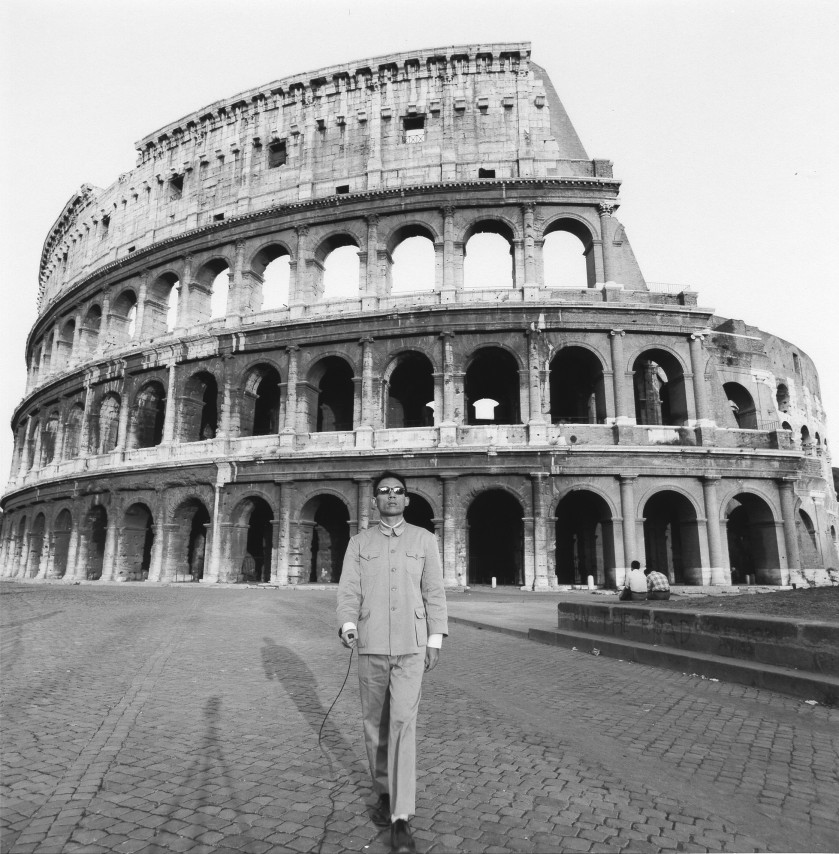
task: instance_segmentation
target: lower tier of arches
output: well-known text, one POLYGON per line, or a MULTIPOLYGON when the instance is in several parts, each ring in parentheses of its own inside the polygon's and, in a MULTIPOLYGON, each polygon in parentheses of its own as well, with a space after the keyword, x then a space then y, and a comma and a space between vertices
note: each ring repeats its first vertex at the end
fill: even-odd
MULTIPOLYGON (((437 534, 448 587, 494 583, 542 590, 568 585, 620 586, 631 560, 666 573, 674 585, 839 583, 835 521, 804 485, 791 478, 730 479, 716 475, 673 477, 629 475, 575 477, 544 472, 489 474, 426 471, 408 472, 410 502, 405 517, 437 534)), ((349 537, 376 521, 372 498, 373 473, 298 475, 295 479, 254 477, 221 465, 206 480, 195 471, 188 480, 154 484, 136 475, 87 485, 86 491, 63 495, 59 485, 49 497, 7 505, 0 540, 0 565, 3 577, 77 580, 242 582, 284 584, 337 582, 349 537)))

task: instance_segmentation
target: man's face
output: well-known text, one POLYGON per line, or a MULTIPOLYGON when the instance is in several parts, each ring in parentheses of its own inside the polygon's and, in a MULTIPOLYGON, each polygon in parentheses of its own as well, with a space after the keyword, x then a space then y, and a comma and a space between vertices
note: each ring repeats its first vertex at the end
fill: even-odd
POLYGON ((373 495, 373 502, 382 519, 392 519, 401 517, 403 515, 405 508, 409 503, 409 499, 406 494, 398 495, 391 490, 394 488, 403 488, 401 483, 397 478, 386 477, 378 485, 377 490, 381 490, 388 487, 388 492, 380 495, 378 491, 373 495))

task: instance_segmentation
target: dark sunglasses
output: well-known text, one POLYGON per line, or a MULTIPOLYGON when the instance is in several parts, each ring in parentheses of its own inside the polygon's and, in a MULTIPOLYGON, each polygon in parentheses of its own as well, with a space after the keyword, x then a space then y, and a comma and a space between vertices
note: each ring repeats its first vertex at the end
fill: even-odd
POLYGON ((406 493, 405 487, 401 486, 390 487, 386 486, 380 486, 375 489, 376 496, 377 494, 382 496, 390 494, 401 496, 406 493))

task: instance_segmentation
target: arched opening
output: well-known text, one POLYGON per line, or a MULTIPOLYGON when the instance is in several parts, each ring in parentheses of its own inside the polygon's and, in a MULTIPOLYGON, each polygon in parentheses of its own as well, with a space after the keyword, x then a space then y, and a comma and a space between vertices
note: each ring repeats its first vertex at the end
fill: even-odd
POLYGON ((471 226, 465 236, 463 269, 464 287, 474 289, 494 289, 515 287, 515 269, 513 251, 513 232, 505 223, 494 221, 482 221, 471 226))
POLYGON ((524 541, 523 510, 518 500, 503 490, 493 489, 485 492, 476 497, 470 505, 467 512, 468 546, 468 579, 470 584, 491 584, 493 576, 499 585, 524 585, 524 541))
POLYGON ((64 434, 64 446, 62 455, 64 459, 74 459, 79 457, 82 428, 84 416, 84 407, 80 404, 75 404, 70 409, 65 423, 64 434))
POLYGON ((383 396, 386 401, 385 423, 388 428, 417 427, 434 426, 434 391, 433 368, 429 359, 423 353, 409 352, 396 357, 396 366, 385 382, 386 392, 383 396))
POLYGON ((25 573, 25 577, 30 578, 35 578, 39 575, 44 542, 44 537, 46 521, 43 513, 39 513, 36 517, 29 535, 29 547, 27 565, 27 569, 25 573))
POLYGON ((404 511, 404 517, 407 522, 416 526, 424 528, 430 532, 435 534, 434 517, 434 513, 432 508, 428 501, 423 497, 417 494, 409 492, 409 502, 404 511))
POLYGON ((166 394, 161 382, 153 381, 145 385, 137 395, 134 418, 134 446, 138 448, 154 447, 162 443, 166 403, 166 394))
POLYGON ((259 365, 252 369, 245 379, 241 405, 240 427, 242 436, 277 435, 280 427, 280 388, 281 378, 277 369, 269 365, 259 365))
POLYGON ((469 363, 465 374, 466 424, 520 424, 520 397, 518 365, 514 357, 506 351, 497 347, 486 347, 476 351, 469 363), (481 401, 490 401, 489 406, 481 401))
POLYGON ((557 506, 555 527, 556 531, 556 576, 559 584, 586 585, 589 576, 593 577, 595 585, 614 587, 616 583, 615 574, 614 534, 611 512, 605 500, 595 493, 585 490, 574 490, 563 498, 557 506))
POLYGON ((54 578, 63 578, 67 572, 70 539, 72 526, 72 518, 69 510, 65 509, 57 515, 53 528, 53 565, 52 574, 54 578))
POLYGON ((401 228, 390 242, 389 247, 392 259, 390 292, 394 294, 401 293, 435 290, 436 259, 433 238, 428 230, 418 225, 401 228))
POLYGON ((215 438, 218 427, 218 387, 215 377, 208 372, 202 371, 190 377, 185 386, 182 402, 179 434, 181 442, 190 442, 201 441, 215 438))
POLYGON ((51 464, 55 458, 56 448, 56 442, 59 420, 59 415, 57 411, 50 414, 45 423, 42 431, 41 440, 41 465, 43 466, 51 464))
POLYGON ((230 549, 231 565, 229 572, 229 580, 234 581, 240 580, 246 583, 268 583, 271 579, 273 560, 273 527, 274 513, 266 500, 258 496, 253 496, 243 500, 232 516, 235 522, 232 532, 234 539, 230 549))
MULTIPOLYGON (((726 530, 731 584, 779 584, 781 579, 775 520, 768 504, 761 497, 748 493, 740 493, 729 501, 725 509, 726 530)), ((714 524, 716 520, 709 519, 708 524, 714 524)))
POLYGON ((776 392, 776 401, 778 410, 785 413, 789 411, 790 403, 790 397, 787 385, 783 383, 779 383, 776 392))
POLYGON ((119 394, 110 392, 103 396, 99 406, 96 426, 97 432, 97 440, 95 445, 99 454, 110 453, 116 448, 119 436, 119 422, 121 402, 119 394))
POLYGON ((26 539, 26 518, 24 515, 18 523, 16 540, 14 545, 12 574, 17 575, 21 574, 25 575, 25 568, 21 567, 26 539))
POLYGON ((800 430, 800 436, 801 446, 803 450, 807 451, 811 448, 810 432, 807 426, 803 425, 800 430))
POLYGON ((646 503, 644 510, 644 530, 646 563, 647 567, 667 575, 671 584, 690 585, 701 585, 703 581, 697 519, 693 504, 683 494, 670 490, 664 490, 653 495, 646 503))
POLYGON ((95 505, 88 514, 86 530, 84 532, 84 559, 83 564, 85 569, 84 576, 86 580, 97 580, 101 579, 103 567, 108 519, 106 509, 100 505, 95 505))
POLYGON ((278 244, 272 244, 260 250, 252 262, 252 271, 262 280, 261 299, 258 303, 257 310, 264 311, 283 308, 287 308, 290 297, 289 291, 290 283, 290 254, 286 248, 278 244))
POLYGON ((313 368, 309 375, 310 392, 309 399, 309 432, 322 432, 345 431, 353 429, 353 411, 354 389, 352 368, 342 358, 331 356, 320 360, 313 368))
MULTIPOLYGON (((315 289, 315 297, 326 301, 355 299, 359 298, 360 270, 359 248, 352 237, 348 235, 337 235, 324 242, 314 256, 322 266, 322 279, 315 289)), ((375 263, 375 259, 369 259, 370 263, 375 263)))
POLYGON ((756 409, 754 401, 747 389, 738 383, 728 382, 723 386, 728 402, 728 406, 739 429, 758 429, 756 409))
POLYGON ((822 564, 815 526, 811 518, 803 509, 799 509, 796 527, 801 569, 809 569, 820 568, 822 564))
POLYGON ((196 498, 190 498, 180 504, 173 515, 172 526, 168 533, 168 541, 165 555, 163 579, 200 581, 204 574, 205 566, 207 533, 211 518, 204 504, 196 498))
POLYGON ((550 362, 550 402, 552 423, 606 423, 606 405, 603 368, 600 361, 595 354, 583 347, 570 346, 560 349, 550 362))
POLYGON ((56 344, 59 363, 65 367, 72 357, 76 325, 75 320, 71 318, 65 322, 61 328, 56 344))
POLYGON ((633 365, 636 419, 638 424, 653 425, 681 426, 687 421, 688 417, 685 381, 681 364, 674 356, 666 351, 653 349, 645 352, 638 356, 633 365))
POLYGON ((89 355, 95 352, 97 348, 101 325, 102 312, 100 305, 92 305, 88 310, 82 323, 79 332, 79 341, 80 349, 83 355, 89 355))
POLYGON ((40 468, 41 461, 41 433, 42 429, 40 420, 35 420, 32 425, 27 450, 27 463, 26 468, 27 470, 40 468))
POLYGON ((557 220, 549 226, 544 235, 543 254, 544 283, 546 287, 583 289, 594 286, 596 277, 594 265, 593 242, 589 229, 581 223, 572 219, 557 220))
POLYGON ((792 428, 788 421, 783 421, 781 425, 782 429, 787 431, 792 432, 792 428))
POLYGON ((180 286, 178 278, 173 272, 167 272, 158 277, 148 288, 144 308, 144 337, 151 338, 157 337, 172 331, 177 326, 179 304, 180 286))
POLYGON ((133 338, 136 332, 137 296, 133 290, 127 289, 122 292, 112 304, 109 322, 109 334, 113 345, 125 344, 133 338))
POLYGON ((218 319, 226 316, 229 291, 229 280, 230 268, 226 258, 218 257, 207 262, 197 272, 191 284, 184 283, 183 287, 188 288, 186 303, 188 317, 183 317, 183 312, 179 312, 179 325, 184 326, 197 323, 203 323, 213 319, 218 319))
POLYGON ((152 513, 144 503, 134 503, 126 510, 120 537, 115 573, 117 577, 127 581, 143 581, 147 580, 151 562, 151 557, 154 538, 154 529, 152 513))
POLYGON ((230 268, 225 264, 224 268, 217 272, 213 278, 210 286, 211 290, 210 301, 210 319, 218 319, 226 317, 228 311, 228 307, 230 280, 230 268))
POLYGON ((333 495, 320 495, 309 500, 303 508, 301 515, 300 533, 301 537, 300 551, 303 558, 309 558, 305 579, 313 583, 331 583, 339 581, 344 556, 349 540, 349 513, 344 503, 333 495))

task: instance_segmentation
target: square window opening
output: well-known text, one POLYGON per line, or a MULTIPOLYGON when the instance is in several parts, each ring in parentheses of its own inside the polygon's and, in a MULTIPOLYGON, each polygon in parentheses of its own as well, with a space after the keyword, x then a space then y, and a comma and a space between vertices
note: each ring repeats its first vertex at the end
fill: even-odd
POLYGON ((480 168, 479 166, 478 175, 479 179, 489 178, 490 179, 494 179, 496 176, 496 170, 492 169, 480 168))
POLYGON ((425 137, 425 116, 417 116, 403 118, 403 142, 410 144, 423 141, 425 137))
POLYGON ((184 179, 184 175, 176 175, 171 178, 169 182, 169 196, 170 200, 177 200, 181 198, 183 193, 184 179))
POLYGON ((268 147, 268 168, 275 168, 284 165, 287 161, 287 149, 285 140, 270 144, 268 147))
POLYGON ((218 222, 224 220, 226 214, 222 213, 218 213, 218 214, 213 215, 213 221, 218 222))
POLYGON ((336 186, 336 194, 350 194, 350 185, 348 184, 336 186))

